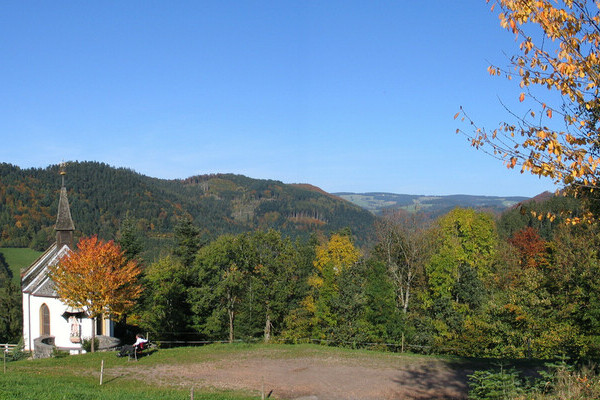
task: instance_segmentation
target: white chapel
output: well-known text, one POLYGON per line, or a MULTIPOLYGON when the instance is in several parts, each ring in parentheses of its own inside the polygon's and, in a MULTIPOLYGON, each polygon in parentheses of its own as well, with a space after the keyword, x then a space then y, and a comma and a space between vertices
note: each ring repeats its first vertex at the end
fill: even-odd
POLYGON ((118 342, 114 337, 114 323, 109 319, 98 318, 97 325, 92 319, 88 318, 84 309, 74 309, 65 305, 57 295, 52 281, 48 276, 48 267, 55 264, 73 248, 73 233, 75 229, 72 219, 64 181, 65 170, 61 167, 62 182, 55 228, 56 234, 56 242, 49 247, 42 255, 21 274, 21 282, 23 306, 23 327, 24 349, 28 351, 33 351, 34 357, 46 357, 51 355, 54 348, 76 354, 82 352, 82 339, 88 339, 92 337, 92 329, 95 329, 100 342, 100 348, 110 346, 118 342))

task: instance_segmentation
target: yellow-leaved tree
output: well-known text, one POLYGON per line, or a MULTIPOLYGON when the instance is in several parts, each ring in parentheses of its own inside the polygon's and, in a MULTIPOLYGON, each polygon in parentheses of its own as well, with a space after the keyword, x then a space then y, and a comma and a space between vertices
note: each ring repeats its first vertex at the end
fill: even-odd
POLYGON ((313 264, 317 270, 317 281, 315 286, 320 286, 319 281, 327 268, 331 269, 334 275, 338 275, 342 270, 351 266, 359 260, 360 256, 360 252, 355 248, 349 235, 336 234, 331 236, 329 241, 321 244, 316 247, 316 256, 313 264))
POLYGON ((325 338, 330 328, 336 325, 336 316, 331 310, 334 299, 338 297, 340 289, 338 283, 340 275, 358 262, 361 256, 359 250, 355 248, 349 235, 336 233, 332 235, 329 240, 317 246, 313 264, 315 268, 314 274, 310 276, 308 282, 312 289, 311 294, 304 299, 303 305, 310 315, 313 334, 321 338, 325 338))
POLYGON ((600 106, 599 92, 600 78, 600 2, 576 0, 487 0, 499 14, 500 25, 514 34, 519 44, 519 52, 510 58, 510 65, 506 68, 491 66, 487 69, 492 76, 503 76, 517 82, 522 89, 518 100, 530 102, 531 108, 524 117, 511 112, 514 120, 501 123, 497 129, 490 130, 479 126, 462 110, 454 116, 461 117, 471 123, 473 129, 468 132, 458 129, 467 136, 473 146, 503 161, 509 169, 520 167, 522 173, 527 171, 535 175, 551 178, 555 183, 570 186, 576 193, 582 189, 591 190, 600 187, 598 168, 600 164, 599 128, 600 106))
MULTIPOLYGON (((138 281, 141 269, 134 260, 128 261, 120 246, 112 241, 105 242, 95 236, 83 238, 77 243, 77 251, 71 251, 55 265, 49 268, 49 276, 53 281, 58 295, 69 307, 84 309, 90 318, 95 319, 104 314, 114 317, 123 315, 135 304, 135 300, 141 295, 142 288, 138 281)), ((95 329, 92 329, 92 352, 94 351, 95 329)))

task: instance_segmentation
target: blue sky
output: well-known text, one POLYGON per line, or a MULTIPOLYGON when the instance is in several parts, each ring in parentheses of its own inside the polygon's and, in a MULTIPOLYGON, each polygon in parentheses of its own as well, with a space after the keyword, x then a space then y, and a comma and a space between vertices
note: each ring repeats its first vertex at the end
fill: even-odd
POLYGON ((484 1, 282 1, 205 1, 0 2, 0 160, 25 168, 46 166, 66 160, 95 160, 161 178, 180 178, 207 173, 230 172, 291 183, 310 183, 330 192, 361 192, 380 191, 411 194, 535 195, 545 190, 555 190, 552 182, 504 168, 501 163, 470 147, 465 138, 454 131, 468 126, 452 118, 462 105, 479 124, 493 128, 507 116, 498 99, 513 105, 521 92, 517 84, 487 75, 489 63, 507 65, 507 56, 516 52, 514 37, 499 27, 498 18, 484 1))

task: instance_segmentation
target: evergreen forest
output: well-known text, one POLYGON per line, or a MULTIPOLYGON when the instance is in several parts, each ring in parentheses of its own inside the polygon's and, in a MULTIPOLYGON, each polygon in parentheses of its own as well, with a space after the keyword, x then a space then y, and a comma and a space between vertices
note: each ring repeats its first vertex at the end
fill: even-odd
MULTIPOLYGON (((190 219, 200 228, 203 241, 213 240, 219 235, 229 233, 236 234, 257 229, 275 229, 291 237, 308 237, 312 231, 327 234, 347 226, 351 228, 358 243, 365 244, 372 240, 374 216, 361 208, 309 185, 293 185, 271 180, 260 180, 232 174, 220 174, 197 176, 181 180, 167 180, 148 177, 124 168, 115 168, 100 162, 70 162, 66 168, 66 185, 77 237, 95 235, 105 239, 119 237, 122 222, 127 219, 135 222, 135 227, 143 236, 150 258, 156 257, 162 249, 172 247, 173 231, 178 219, 190 219)), ((0 247, 30 247, 43 252, 54 240, 54 226, 61 182, 58 164, 42 169, 24 169, 0 162, 0 247)))

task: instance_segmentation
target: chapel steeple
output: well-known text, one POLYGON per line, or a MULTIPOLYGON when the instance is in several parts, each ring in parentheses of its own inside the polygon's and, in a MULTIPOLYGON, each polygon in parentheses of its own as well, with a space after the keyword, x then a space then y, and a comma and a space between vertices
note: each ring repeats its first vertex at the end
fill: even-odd
POLYGON ((57 248, 62 248, 65 244, 72 248, 73 244, 73 233, 75 229, 72 219, 65 185, 66 165, 67 164, 63 163, 60 166, 60 173, 62 180, 62 184, 60 193, 57 217, 55 228, 56 234, 56 240, 57 248))

